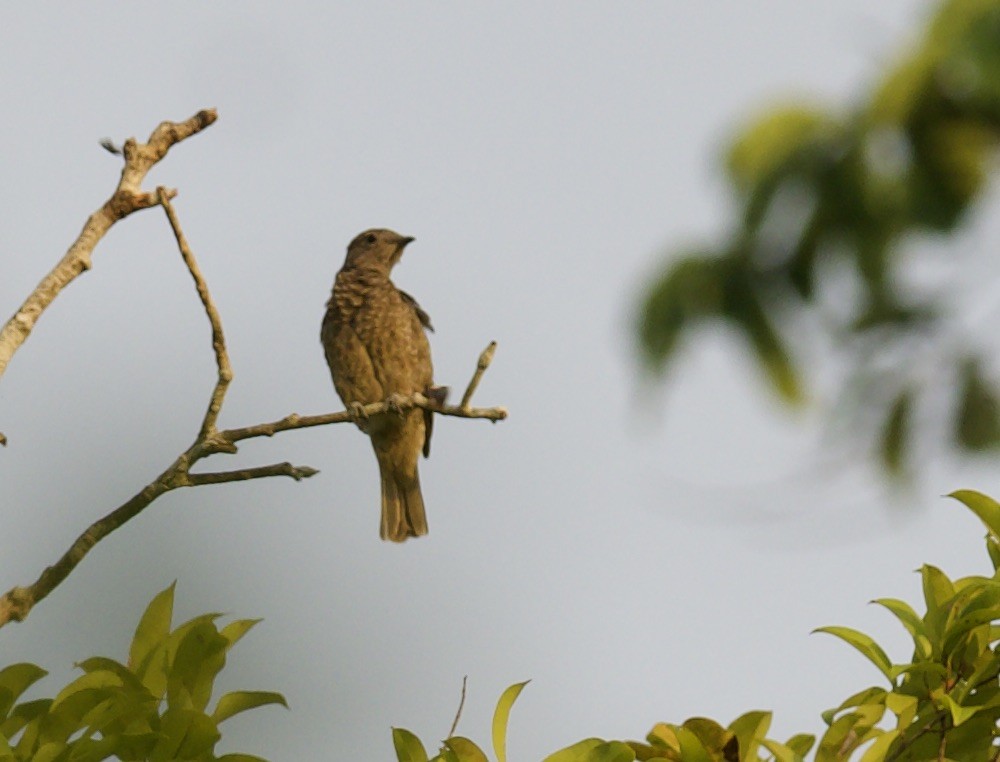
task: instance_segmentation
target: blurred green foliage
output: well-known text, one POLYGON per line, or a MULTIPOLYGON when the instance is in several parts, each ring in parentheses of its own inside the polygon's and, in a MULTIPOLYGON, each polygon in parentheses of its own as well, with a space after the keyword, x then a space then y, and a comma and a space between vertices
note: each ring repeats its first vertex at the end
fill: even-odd
MULTIPOLYGON (((801 762, 812 752, 814 762, 924 762, 928 760, 995 761, 1000 757, 1000 503, 975 491, 960 491, 951 495, 976 514, 987 528, 986 544, 992 567, 992 574, 951 580, 939 569, 928 564, 921 568, 925 612, 920 614, 903 600, 884 598, 873 601, 893 614, 914 642, 912 656, 901 662, 893 662, 882 647, 868 635, 847 627, 824 627, 817 630, 840 638, 867 658, 884 678, 886 685, 865 688, 821 715, 826 727, 821 737, 798 733, 782 743, 767 737, 772 718, 771 712, 752 710, 724 727, 712 719, 696 717, 677 725, 659 722, 642 742, 586 739, 545 757, 544 762, 714 762, 801 762)), ((448 738, 430 761, 422 743, 409 731, 394 728, 393 739, 399 762, 488 762, 488 757, 473 741, 463 737, 448 738)), ((493 721, 493 744, 496 762, 506 762, 506 729, 511 707, 525 683, 510 686, 501 697, 493 721)))
MULTIPOLYGON (((789 346, 833 346, 848 358, 844 397, 866 408, 857 421, 882 421, 874 437, 882 462, 892 474, 904 474, 917 430, 913 423, 915 405, 930 391, 914 371, 933 336, 943 336, 947 312, 935 299, 906 293, 899 274, 908 266, 902 255, 914 235, 954 233, 985 186, 1000 131, 1000 0, 947 0, 938 6, 917 46, 869 93, 856 101, 862 105, 845 116, 799 105, 773 110, 742 131, 729 149, 725 164, 739 214, 724 245, 674 256, 643 298, 637 329, 647 367, 662 371, 676 354, 682 334, 709 319, 735 326, 779 397, 791 405, 804 400, 803 370, 789 346), (883 372, 886 358, 894 358, 895 372, 883 372), (837 301, 835 310, 824 308, 824 299, 837 301)), ((965 453, 1000 447, 998 388, 973 348, 953 346, 934 372, 938 378, 958 377, 951 440, 965 453)))
POLYGON ((264 762, 261 758, 246 754, 214 755, 220 736, 217 725, 235 714, 266 704, 287 704, 280 693, 236 690, 220 697, 212 710, 208 709, 215 679, 225 664, 227 652, 260 620, 237 620, 219 629, 215 624, 218 614, 203 614, 171 631, 174 589, 172 585, 152 599, 135 632, 126 665, 105 657, 91 657, 76 665, 85 673, 65 687, 54 699, 38 699, 16 703, 24 692, 47 673, 39 667, 24 662, 0 669, 0 762, 96 762, 111 758, 128 761, 243 762, 264 762))

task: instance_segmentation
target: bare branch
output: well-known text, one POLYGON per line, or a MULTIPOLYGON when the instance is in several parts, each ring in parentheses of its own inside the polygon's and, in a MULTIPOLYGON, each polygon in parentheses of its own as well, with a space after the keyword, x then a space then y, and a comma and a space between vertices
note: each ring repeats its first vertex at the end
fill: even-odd
POLYGON ((408 396, 398 397, 393 400, 367 404, 358 408, 358 414, 346 410, 333 413, 309 416, 303 416, 293 413, 279 420, 238 428, 219 431, 214 439, 205 443, 206 449, 215 452, 233 452, 235 449, 225 449, 227 445, 232 445, 241 440, 262 437, 269 437, 285 431, 355 421, 359 415, 365 417, 388 412, 403 411, 417 407, 443 415, 464 418, 497 421, 507 419, 508 413, 504 407, 482 408, 463 408, 459 406, 442 405, 420 393, 408 396))
POLYGON ((277 476, 288 476, 296 481, 313 476, 320 471, 308 466, 295 466, 287 462, 223 472, 213 472, 187 475, 188 486, 196 486, 225 483, 277 476))
POLYGON ((176 463, 158 479, 148 485, 129 500, 107 515, 89 526, 73 543, 57 562, 44 570, 37 580, 29 586, 12 588, 0 598, 0 627, 11 621, 23 621, 35 604, 42 600, 61 583, 99 541, 134 517, 158 497, 178 485, 171 485, 171 474, 178 464, 176 463))
POLYGON ((287 462, 226 471, 191 473, 191 468, 199 461, 216 454, 237 452, 237 443, 246 439, 271 436, 284 431, 355 421, 361 418, 419 407, 442 415, 498 421, 508 417, 505 408, 470 408, 469 402, 496 349, 493 341, 480 356, 476 371, 460 406, 449 406, 422 394, 402 396, 340 412, 311 416, 289 415, 276 421, 219 431, 216 425, 233 373, 227 351, 221 319, 193 253, 184 236, 170 199, 177 194, 160 186, 154 195, 142 193, 138 187, 149 168, 163 157, 171 145, 211 124, 216 118, 214 111, 205 111, 180 124, 163 122, 144 145, 130 139, 124 144, 125 166, 116 194, 88 222, 76 243, 0 334, 0 375, 16 348, 25 340, 38 316, 67 283, 88 267, 93 247, 114 221, 140 208, 161 204, 173 230, 182 258, 193 279, 210 324, 218 374, 196 441, 153 481, 112 512, 91 524, 73 543, 56 563, 46 568, 32 585, 13 588, 0 597, 0 626, 25 619, 32 608, 54 590, 70 574, 96 544, 147 508, 157 498, 174 489, 281 476, 302 480, 319 472, 310 466, 295 466, 287 462))
POLYGON ((210 323, 212 335, 212 343, 217 365, 218 376, 201 428, 199 439, 209 438, 215 431, 218 417, 228 386, 232 380, 233 374, 227 350, 220 316, 192 251, 187 242, 165 188, 158 186, 157 195, 174 233, 183 260, 195 282, 197 291, 210 323))
POLYGON ((483 375, 491 363, 496 350, 497 342, 492 340, 489 345, 482 352, 478 360, 476 370, 464 394, 460 404, 461 409, 469 409, 472 397, 476 390, 483 375))
POLYGON ((29 336, 41 314, 67 285, 83 272, 90 269, 93 250, 114 223, 134 212, 160 203, 156 196, 142 191, 141 184, 149 170, 164 157, 172 145, 204 129, 216 120, 217 114, 213 108, 199 112, 184 122, 163 122, 153 131, 147 143, 141 144, 130 138, 125 144, 123 150, 125 162, 118 185, 111 197, 88 218, 80 234, 60 261, 38 285, 17 311, 0 330, 0 376, 2 376, 13 355, 29 336))

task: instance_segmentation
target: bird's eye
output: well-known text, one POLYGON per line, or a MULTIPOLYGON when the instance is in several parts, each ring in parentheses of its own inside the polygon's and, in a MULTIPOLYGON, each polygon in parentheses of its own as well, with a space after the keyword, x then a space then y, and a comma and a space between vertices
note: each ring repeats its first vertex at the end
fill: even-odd
POLYGON ((377 239, 375 234, 373 233, 369 233, 366 237, 365 241, 369 244, 373 244, 375 243, 377 239))

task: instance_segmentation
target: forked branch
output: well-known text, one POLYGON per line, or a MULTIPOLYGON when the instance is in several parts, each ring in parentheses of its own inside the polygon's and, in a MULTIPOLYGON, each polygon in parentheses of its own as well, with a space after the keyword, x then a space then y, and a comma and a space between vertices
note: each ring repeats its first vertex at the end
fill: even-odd
POLYGON ((198 461, 216 454, 237 452, 237 443, 247 439, 272 436, 285 431, 355 421, 358 415, 368 416, 418 407, 449 416, 497 421, 508 417, 503 407, 473 408, 470 401, 496 349, 493 341, 479 358, 476 370, 459 406, 450 406, 420 394, 365 405, 356 410, 309 416, 291 414, 279 420, 219 431, 216 424, 233 374, 226 346, 221 318, 196 259, 184 235, 170 199, 177 193, 161 187, 153 194, 142 193, 138 186, 150 167, 163 156, 171 145, 215 121, 215 111, 203 111, 185 123, 161 123, 146 145, 127 140, 123 151, 127 162, 116 195, 89 220, 83 234, 57 268, 41 285, 4 329, 20 326, 21 333, 12 328, 10 343, 0 345, 0 375, 5 365, 2 347, 9 346, 6 361, 27 336, 38 315, 69 280, 88 266, 93 247, 113 221, 133 211, 153 205, 162 206, 177 242, 184 263, 192 277, 210 325, 217 376, 196 440, 163 472, 122 505, 89 526, 54 564, 46 568, 32 585, 12 588, 0 597, 0 626, 25 619, 33 607, 53 591, 76 567, 96 544, 144 510, 157 498, 174 489, 282 476, 298 480, 316 475, 316 469, 284 462, 226 471, 191 473, 191 469, 198 461))

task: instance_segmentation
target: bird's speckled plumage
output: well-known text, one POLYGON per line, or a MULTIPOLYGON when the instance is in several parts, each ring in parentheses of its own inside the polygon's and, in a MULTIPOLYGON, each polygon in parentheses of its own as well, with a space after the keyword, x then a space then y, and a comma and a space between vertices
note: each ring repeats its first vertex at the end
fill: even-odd
MULTIPOLYGON (((359 234, 350 244, 344 265, 337 275, 321 328, 321 339, 335 388, 346 406, 384 401, 394 396, 428 392, 433 385, 430 349, 425 330, 430 330, 430 319, 412 297, 396 288, 388 276, 411 239, 385 229, 372 229, 359 234)), ((432 416, 418 408, 399 413, 390 412, 359 420, 357 425, 370 436, 380 469, 382 506, 381 538, 399 542, 428 533, 417 468, 419 453, 429 454, 432 416)))

